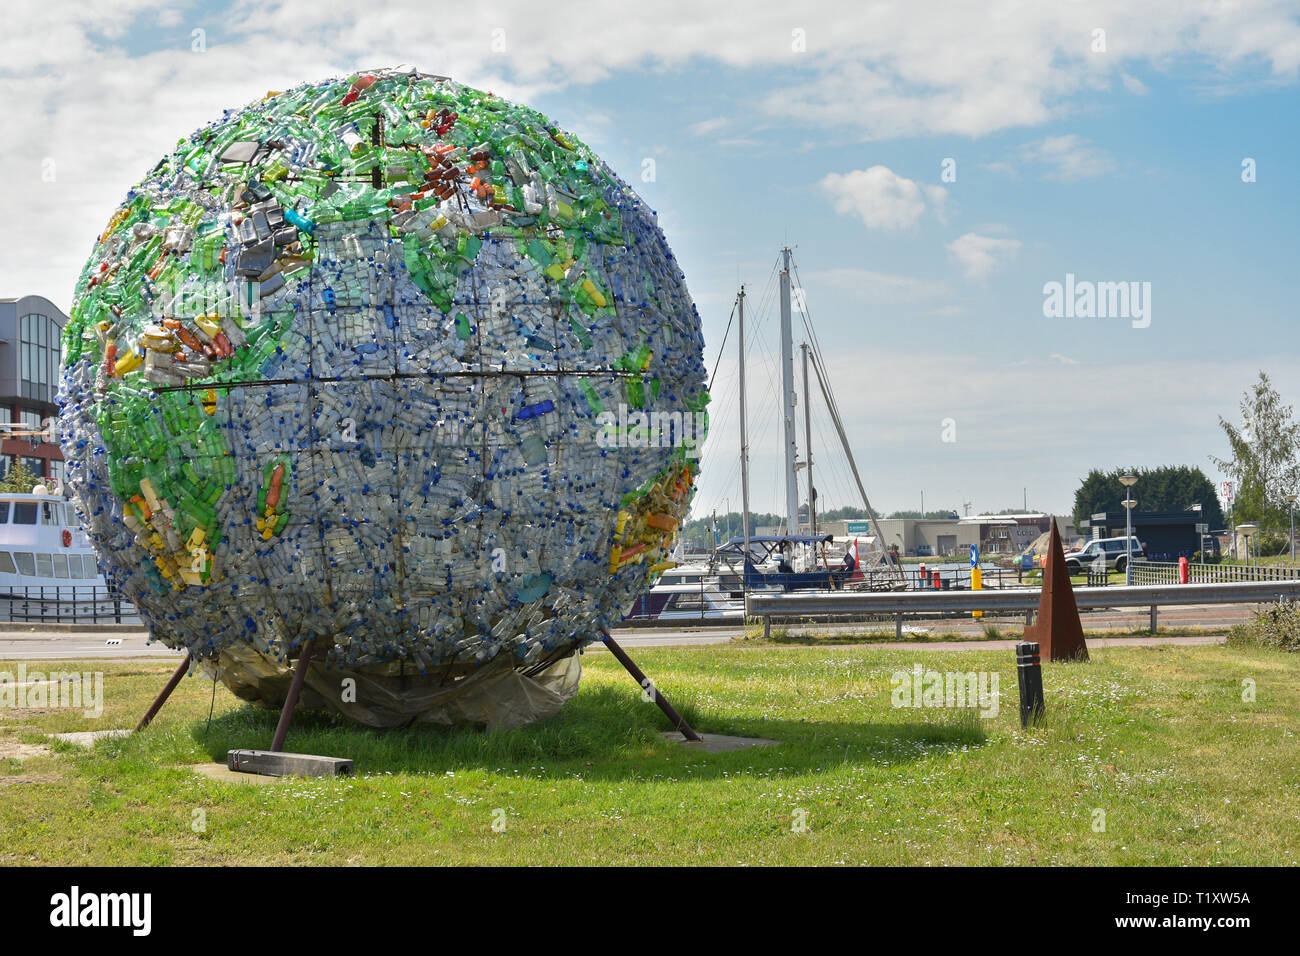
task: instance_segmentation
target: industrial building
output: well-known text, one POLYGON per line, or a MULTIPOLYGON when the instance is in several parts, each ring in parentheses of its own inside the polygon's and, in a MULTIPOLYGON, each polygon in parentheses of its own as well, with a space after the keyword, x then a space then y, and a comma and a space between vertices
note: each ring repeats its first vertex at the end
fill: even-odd
MULTIPOLYGON (((1044 513, 1002 515, 975 515, 945 519, 885 518, 879 521, 885 551, 895 546, 903 556, 962 556, 968 553, 971 545, 978 545, 982 554, 1020 554, 1041 535, 1049 530, 1052 516, 1044 513)), ((819 523, 819 530, 839 536, 874 535, 869 521, 856 519, 819 523)), ((1064 540, 1070 540, 1075 535, 1070 517, 1057 517, 1057 522, 1064 540)))

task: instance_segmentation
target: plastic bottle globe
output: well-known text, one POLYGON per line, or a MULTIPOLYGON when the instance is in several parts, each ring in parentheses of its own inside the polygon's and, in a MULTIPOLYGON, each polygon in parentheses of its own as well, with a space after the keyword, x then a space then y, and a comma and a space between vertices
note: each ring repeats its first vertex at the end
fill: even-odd
POLYGON ((331 709, 373 726, 465 720, 511 727, 555 712, 578 688, 578 651, 622 618, 663 568, 692 493, 708 404, 699 318, 653 211, 584 144, 537 112, 439 76, 380 70, 272 93, 188 136, 131 190, 103 229, 79 279, 64 339, 60 437, 70 485, 109 582, 135 603, 157 641, 181 649, 243 698, 274 706, 283 703, 294 661, 312 641, 301 706, 331 709))

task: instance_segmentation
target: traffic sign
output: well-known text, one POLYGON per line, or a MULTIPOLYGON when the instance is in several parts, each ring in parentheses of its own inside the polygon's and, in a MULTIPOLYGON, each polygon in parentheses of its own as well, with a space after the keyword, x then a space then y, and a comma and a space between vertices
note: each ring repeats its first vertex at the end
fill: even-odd
POLYGON ((978 546, 973 543, 970 547, 970 561, 971 567, 977 567, 979 560, 979 553, 978 546))

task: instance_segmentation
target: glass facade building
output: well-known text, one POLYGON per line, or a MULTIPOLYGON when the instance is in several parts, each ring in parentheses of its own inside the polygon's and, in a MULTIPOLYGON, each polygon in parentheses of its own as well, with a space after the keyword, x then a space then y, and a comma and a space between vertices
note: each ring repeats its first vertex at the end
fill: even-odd
POLYGON ((0 474, 5 474, 20 461, 38 477, 51 480, 63 477, 63 459, 57 445, 45 440, 41 428, 57 416, 56 400, 61 368, 61 335, 68 318, 55 304, 41 296, 25 296, 13 298, 0 298, 0 426, 0 474))

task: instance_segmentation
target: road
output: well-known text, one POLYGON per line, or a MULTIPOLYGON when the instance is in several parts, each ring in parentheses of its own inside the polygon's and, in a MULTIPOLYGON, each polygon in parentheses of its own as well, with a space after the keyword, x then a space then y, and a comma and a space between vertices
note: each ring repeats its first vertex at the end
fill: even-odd
MULTIPOLYGON (((66 660, 155 658, 178 659, 180 654, 159 644, 147 644, 147 633, 139 630, 85 631, 0 631, 0 660, 66 660)), ((1184 636, 1161 635, 1113 640, 1101 637, 1097 631, 1142 630, 1149 624, 1147 609, 1107 610, 1082 615, 1091 646, 1107 646, 1111 644, 1144 645, 1153 643, 1200 644, 1218 642, 1229 627, 1248 618, 1253 607, 1245 605, 1174 606, 1161 610, 1158 623, 1161 628, 1211 628, 1208 634, 1184 636)), ((616 641, 628 647, 683 646, 725 644, 744 634, 741 626, 687 628, 623 628, 615 631, 616 641)), ((984 632, 986 624, 1017 634, 1024 623, 1021 617, 977 621, 954 617, 936 620, 905 622, 911 632, 954 633, 976 637, 984 632)), ((849 635, 857 632, 891 633, 894 623, 884 621, 867 624, 823 624, 784 628, 786 634, 849 635)), ((1014 645, 1012 640, 991 639, 916 643, 908 646, 927 649, 1000 649, 1014 645)), ((866 647, 898 647, 896 642, 861 645, 866 647)), ((591 652, 605 652, 602 646, 593 645, 591 652)))

